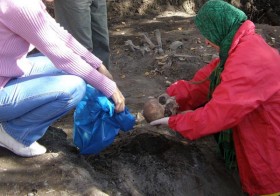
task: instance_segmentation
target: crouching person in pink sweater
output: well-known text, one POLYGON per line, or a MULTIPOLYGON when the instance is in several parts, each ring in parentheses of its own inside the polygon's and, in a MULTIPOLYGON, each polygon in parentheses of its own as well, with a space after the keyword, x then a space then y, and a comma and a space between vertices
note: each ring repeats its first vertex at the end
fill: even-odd
POLYGON ((35 142, 43 136, 50 125, 59 118, 75 107, 83 97, 87 83, 99 90, 106 96, 112 98, 114 102, 116 112, 120 112, 124 110, 125 106, 125 101, 124 97, 113 80, 110 73, 98 58, 85 48, 57 23, 47 12, 44 5, 41 0, 31 0, 27 1, 17 0, 1 0, 0 5, 0 115, 0 146, 8 149, 18 155, 26 157, 30 157, 46 153, 46 148, 35 142), (28 52, 34 48, 35 46, 44 56, 31 57, 27 58, 28 52))

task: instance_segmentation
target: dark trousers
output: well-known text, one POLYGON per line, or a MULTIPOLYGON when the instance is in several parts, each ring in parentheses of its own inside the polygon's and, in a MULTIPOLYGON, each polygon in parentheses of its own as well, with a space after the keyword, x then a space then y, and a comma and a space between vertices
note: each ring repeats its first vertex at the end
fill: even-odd
POLYGON ((104 65, 109 69, 110 63, 109 36, 108 30, 107 15, 107 9, 106 0, 54 0, 55 10, 55 17, 57 22, 58 22, 67 30, 82 44, 91 51, 96 56, 102 60, 104 65))

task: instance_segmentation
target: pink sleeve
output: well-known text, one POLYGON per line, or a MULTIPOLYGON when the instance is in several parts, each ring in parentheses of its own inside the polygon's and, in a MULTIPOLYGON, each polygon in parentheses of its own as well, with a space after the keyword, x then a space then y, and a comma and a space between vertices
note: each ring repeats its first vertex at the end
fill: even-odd
POLYGON ((181 111, 197 109, 196 108, 206 103, 208 98, 209 86, 209 82, 208 78, 212 71, 216 66, 219 61, 219 59, 215 59, 197 72, 191 81, 180 80, 172 84, 171 86, 167 88, 166 92, 171 96, 175 96, 176 100, 179 105, 181 111))
POLYGON ((36 0, 29 0, 28 2, 16 0, 14 1, 9 1, 7 11, 1 21, 6 21, 5 24, 9 29, 33 45, 50 59, 56 67, 70 74, 77 75, 85 80, 94 87, 98 89, 108 97, 111 96, 116 88, 115 82, 111 80, 96 70, 102 62, 83 47, 73 37, 60 27, 55 22, 46 11, 43 2, 36 0))
POLYGON ((51 28, 56 32, 59 39, 66 43, 66 46, 70 48, 78 55, 84 60, 91 65, 91 66, 95 68, 99 68, 102 63, 103 62, 90 51, 81 44, 66 30, 61 26, 49 15, 48 16, 47 14, 50 27, 51 28))

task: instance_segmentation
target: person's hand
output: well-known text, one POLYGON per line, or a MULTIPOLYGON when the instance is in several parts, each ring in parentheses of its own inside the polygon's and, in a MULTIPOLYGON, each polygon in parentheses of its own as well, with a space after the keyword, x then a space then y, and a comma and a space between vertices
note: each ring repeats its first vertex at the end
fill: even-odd
POLYGON ((105 66, 105 65, 102 64, 97 70, 102 74, 104 75, 112 80, 113 80, 113 76, 111 74, 105 66))
POLYGON ((161 125, 168 125, 169 117, 165 117, 157 120, 153 120, 155 121, 150 122, 150 125, 154 126, 161 125))
POLYGON ((125 107, 125 99, 124 97, 118 88, 116 88, 116 89, 111 97, 113 99, 115 106, 115 111, 118 113, 124 111, 125 107))

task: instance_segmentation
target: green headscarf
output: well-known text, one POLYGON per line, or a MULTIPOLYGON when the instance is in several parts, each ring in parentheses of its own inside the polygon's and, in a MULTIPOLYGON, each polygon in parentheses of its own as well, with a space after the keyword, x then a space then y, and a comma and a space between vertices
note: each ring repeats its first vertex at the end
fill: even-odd
MULTIPOLYGON (((220 0, 210 0, 205 3, 199 11, 195 19, 195 23, 197 27, 203 36, 210 41, 220 47, 219 58, 220 56, 220 63, 211 74, 209 77, 210 81, 209 98, 211 98, 214 90, 221 80, 220 75, 224 68, 225 63, 227 59, 229 50, 233 40, 233 38, 239 28, 242 24, 247 18, 246 14, 242 11, 236 8, 230 4, 224 1, 220 0)), ((219 145, 221 151, 224 157, 228 168, 232 168, 235 161, 235 153, 233 144, 232 131, 230 130, 225 130, 215 135, 215 138, 219 145)))

